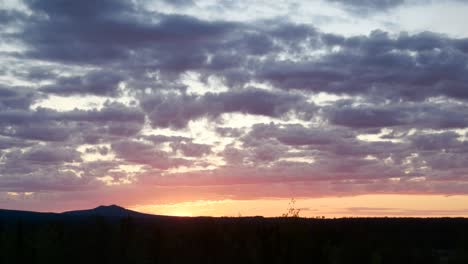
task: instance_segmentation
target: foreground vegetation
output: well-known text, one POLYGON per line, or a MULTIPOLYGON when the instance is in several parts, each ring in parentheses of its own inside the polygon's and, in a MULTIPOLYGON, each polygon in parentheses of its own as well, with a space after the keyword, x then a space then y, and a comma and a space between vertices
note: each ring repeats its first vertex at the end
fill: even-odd
POLYGON ((233 263, 328 263, 332 264, 345 263, 400 263, 422 264, 441 263, 468 263, 468 219, 359 218, 337 219, 307 219, 294 217, 270 218, 197 218, 153 217, 110 217, 95 215, 87 216, 16 217, 0 218, 0 263, 49 263, 233 263))

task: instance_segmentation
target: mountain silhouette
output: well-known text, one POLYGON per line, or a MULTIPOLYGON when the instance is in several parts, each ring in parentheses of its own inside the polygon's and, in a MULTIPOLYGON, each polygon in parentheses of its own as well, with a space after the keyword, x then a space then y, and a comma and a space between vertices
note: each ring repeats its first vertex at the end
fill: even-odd
POLYGON ((24 211, 16 210, 12 210, 0 209, 0 221, 3 222, 13 222, 19 220, 40 221, 46 221, 57 218, 60 214, 55 213, 39 212, 24 211))
POLYGON ((95 208, 86 210, 79 210, 63 212, 62 214, 64 215, 79 216, 90 216, 94 215, 108 217, 125 217, 129 216, 134 217, 149 216, 149 215, 126 209, 117 205, 102 206, 102 205, 95 208))
POLYGON ((95 216, 103 217, 116 220, 124 217, 128 217, 145 219, 154 218, 168 218, 169 216, 154 215, 137 212, 117 205, 112 205, 106 206, 102 205, 92 209, 68 211, 62 213, 40 212, 26 211, 14 210, 0 209, 0 221, 11 222, 20 220, 29 221, 38 221, 61 220, 74 219, 87 218, 95 216))

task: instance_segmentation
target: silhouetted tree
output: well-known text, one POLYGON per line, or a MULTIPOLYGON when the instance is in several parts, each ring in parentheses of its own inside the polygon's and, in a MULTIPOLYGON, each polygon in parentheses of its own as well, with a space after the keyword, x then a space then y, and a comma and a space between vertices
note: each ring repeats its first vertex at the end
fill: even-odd
POLYGON ((296 199, 292 198, 289 203, 288 208, 286 212, 282 214, 282 217, 299 217, 299 216, 301 209, 295 208, 296 199))

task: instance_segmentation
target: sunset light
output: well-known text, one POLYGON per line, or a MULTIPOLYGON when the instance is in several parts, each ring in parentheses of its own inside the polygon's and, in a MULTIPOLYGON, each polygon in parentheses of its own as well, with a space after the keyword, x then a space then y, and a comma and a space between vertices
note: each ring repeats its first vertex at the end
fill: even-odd
MULTIPOLYGON (((352 197, 312 198, 296 199, 296 208, 300 210, 300 215, 303 217, 314 218, 323 216, 328 218, 343 217, 381 217, 385 216, 394 217, 440 217, 444 216, 457 217, 468 217, 468 196, 449 196, 449 197, 437 195, 432 196, 422 195, 363 195, 352 197)), ((289 200, 285 199, 260 199, 258 200, 237 200, 201 201, 153 205, 134 206, 130 209, 141 212, 160 215, 189 216, 225 216, 229 217, 250 216, 256 216, 279 217, 287 210, 289 200)))
POLYGON ((468 0, 13 0, 0 0, 0 264, 95 264, 188 264, 305 264, 468 264, 468 0))
POLYGON ((468 2, 456 0, 347 1, 339 0, 293 1, 257 1, 167 0, 129 1, 122 0, 78 1, 0 0, 0 208, 37 211, 60 212, 114 204, 146 213, 181 216, 278 216, 284 213, 290 200, 294 197, 303 217, 402 216, 466 216, 468 208, 468 29, 468 2))

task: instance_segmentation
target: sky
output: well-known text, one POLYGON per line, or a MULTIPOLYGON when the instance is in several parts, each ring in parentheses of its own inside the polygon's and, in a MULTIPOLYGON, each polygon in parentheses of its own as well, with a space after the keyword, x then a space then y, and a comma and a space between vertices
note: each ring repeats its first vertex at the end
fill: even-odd
POLYGON ((95 207, 102 204, 118 204, 135 210, 157 214, 230 216, 247 215, 279 216, 287 210, 290 199, 294 197, 303 217, 373 216, 468 216, 468 27, 468 0, 313 0, 309 1, 185 0, 89 0, 77 1, 55 0, 0 0, 0 208, 54 212, 95 207))

